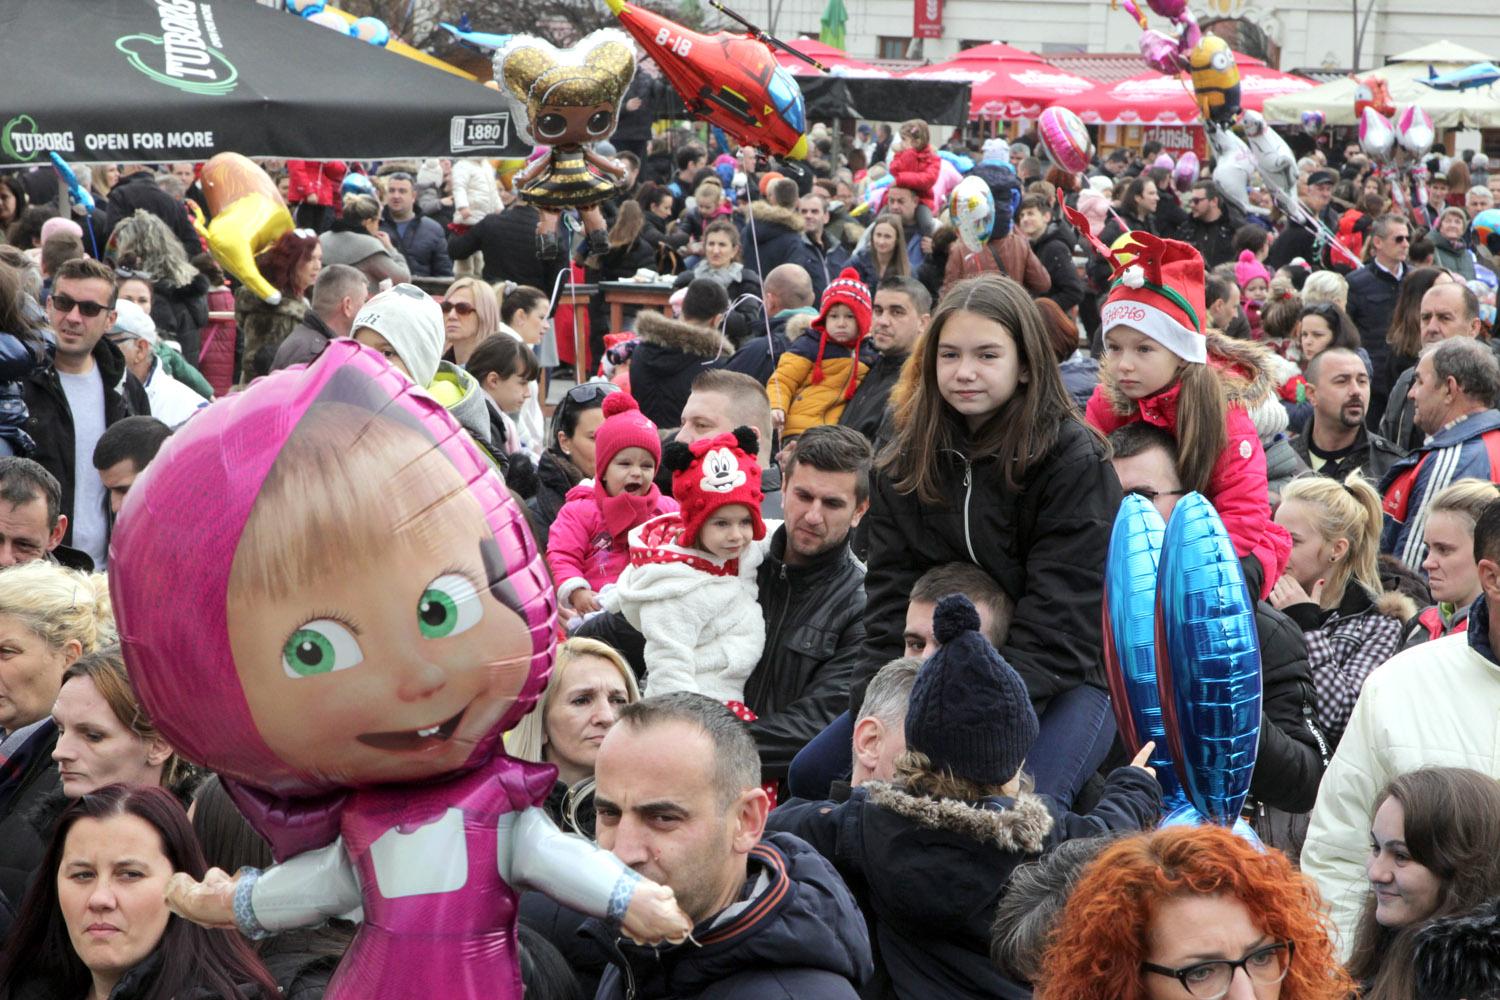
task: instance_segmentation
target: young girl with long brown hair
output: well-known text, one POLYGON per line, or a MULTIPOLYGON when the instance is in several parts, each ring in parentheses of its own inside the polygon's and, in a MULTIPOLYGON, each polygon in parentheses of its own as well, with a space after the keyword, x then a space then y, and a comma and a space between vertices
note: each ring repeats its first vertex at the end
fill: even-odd
POLYGON ((944 296, 909 364, 894 412, 894 437, 880 457, 867 516, 866 649, 851 686, 851 709, 856 716, 872 669, 903 654, 902 627, 912 586, 927 569, 950 562, 972 563, 995 578, 1017 605, 1002 654, 1019 672, 1040 715, 1040 736, 1029 758, 1037 788, 1068 803, 1085 776, 1097 768, 1112 736, 1100 665, 1100 608, 1104 555, 1121 490, 1102 439, 1083 423, 1066 391, 1040 314, 1030 296, 1014 280, 991 274, 960 281, 944 296))

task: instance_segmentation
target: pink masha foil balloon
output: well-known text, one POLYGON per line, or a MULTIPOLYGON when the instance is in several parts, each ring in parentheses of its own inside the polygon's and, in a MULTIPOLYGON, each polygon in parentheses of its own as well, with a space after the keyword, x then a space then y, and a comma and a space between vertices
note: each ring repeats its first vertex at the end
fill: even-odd
POLYGON ((1190 150, 1183 153, 1178 159, 1173 170, 1173 186, 1179 192, 1184 193, 1190 190, 1193 184, 1197 179, 1201 167, 1200 162, 1195 152, 1190 150))
POLYGON ((173 436, 133 487, 111 540, 110 583, 127 670, 146 712, 178 753, 220 774, 241 812, 271 844, 279 864, 235 877, 234 922, 250 936, 310 925, 362 906, 364 920, 325 993, 328 1000, 521 997, 515 930, 519 883, 617 919, 639 878, 607 853, 559 832, 540 807, 552 789, 557 769, 508 757, 501 739, 534 705, 551 672, 556 614, 552 584, 522 510, 491 463, 444 408, 369 348, 341 338, 309 366, 280 371, 205 409, 173 436))
POLYGON ((1362 151, 1377 163, 1388 163, 1393 152, 1396 139, 1395 131, 1389 119, 1372 107, 1365 107, 1361 112, 1359 124, 1359 140, 1362 151))
POLYGON ((1080 173, 1088 168, 1092 145, 1086 126, 1076 114, 1066 108, 1052 107, 1044 110, 1039 117, 1038 128, 1043 147, 1054 164, 1071 173, 1080 173))
POLYGON ((1435 137, 1435 131, 1430 116, 1418 106, 1414 104, 1401 111, 1396 119, 1395 128, 1398 142, 1401 148, 1417 159, 1423 158, 1431 150, 1435 137))

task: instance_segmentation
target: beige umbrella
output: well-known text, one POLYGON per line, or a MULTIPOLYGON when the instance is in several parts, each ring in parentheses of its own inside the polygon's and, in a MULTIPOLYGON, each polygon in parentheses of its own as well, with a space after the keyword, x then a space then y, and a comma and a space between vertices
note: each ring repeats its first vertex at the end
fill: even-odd
MULTIPOLYGON (((1437 128, 1477 128, 1500 127, 1500 85, 1493 84, 1464 90, 1439 90, 1420 82, 1431 71, 1440 75, 1480 62, 1493 61, 1491 56, 1458 44, 1443 41, 1419 47, 1393 57, 1389 64, 1357 75, 1362 79, 1375 76, 1386 81, 1393 104, 1400 108, 1416 103, 1429 115, 1437 128)), ((1291 124, 1300 122, 1302 111, 1323 111, 1328 125, 1351 126, 1358 124, 1354 113, 1355 81, 1346 77, 1303 91, 1266 100, 1263 114, 1272 123, 1291 124)))

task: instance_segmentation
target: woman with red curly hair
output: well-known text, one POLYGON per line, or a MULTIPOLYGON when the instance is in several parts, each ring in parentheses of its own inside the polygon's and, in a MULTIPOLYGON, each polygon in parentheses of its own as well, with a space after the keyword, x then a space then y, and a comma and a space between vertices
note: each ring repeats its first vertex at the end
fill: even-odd
POLYGON ((1347 1000, 1354 993, 1354 984, 1337 962, 1320 896, 1279 851, 1261 851, 1224 828, 1207 826, 1166 828, 1111 844, 1089 867, 1070 898, 1043 960, 1036 1000, 1347 1000))
POLYGON ((243 340, 241 365, 242 383, 267 373, 276 349, 304 319, 308 309, 307 298, 321 269, 322 249, 317 235, 309 230, 287 231, 255 259, 261 274, 282 294, 280 302, 273 305, 264 301, 243 285, 235 293, 235 320, 243 340), (262 364, 257 364, 257 355, 264 355, 262 364))

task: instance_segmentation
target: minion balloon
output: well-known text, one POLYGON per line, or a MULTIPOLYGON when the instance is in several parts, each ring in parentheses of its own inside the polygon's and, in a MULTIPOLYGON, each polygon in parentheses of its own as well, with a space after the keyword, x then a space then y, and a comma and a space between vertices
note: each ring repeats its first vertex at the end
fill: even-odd
POLYGON ((1204 120, 1227 126, 1235 122, 1241 107, 1240 76, 1233 53, 1223 39, 1213 35, 1204 35, 1189 57, 1189 69, 1200 114, 1204 120))
POLYGON ((594 152, 592 144, 608 139, 616 129, 621 105, 635 74, 635 53, 629 38, 619 30, 606 28, 593 32, 569 49, 560 50, 541 38, 516 35, 494 58, 495 77, 510 103, 519 132, 526 141, 547 145, 551 149, 514 177, 516 189, 521 200, 538 208, 537 253, 542 260, 554 260, 560 256, 558 232, 562 212, 574 208, 581 214, 590 253, 603 255, 609 250, 605 221, 599 206, 620 190, 618 181, 626 175, 625 164, 594 152))

